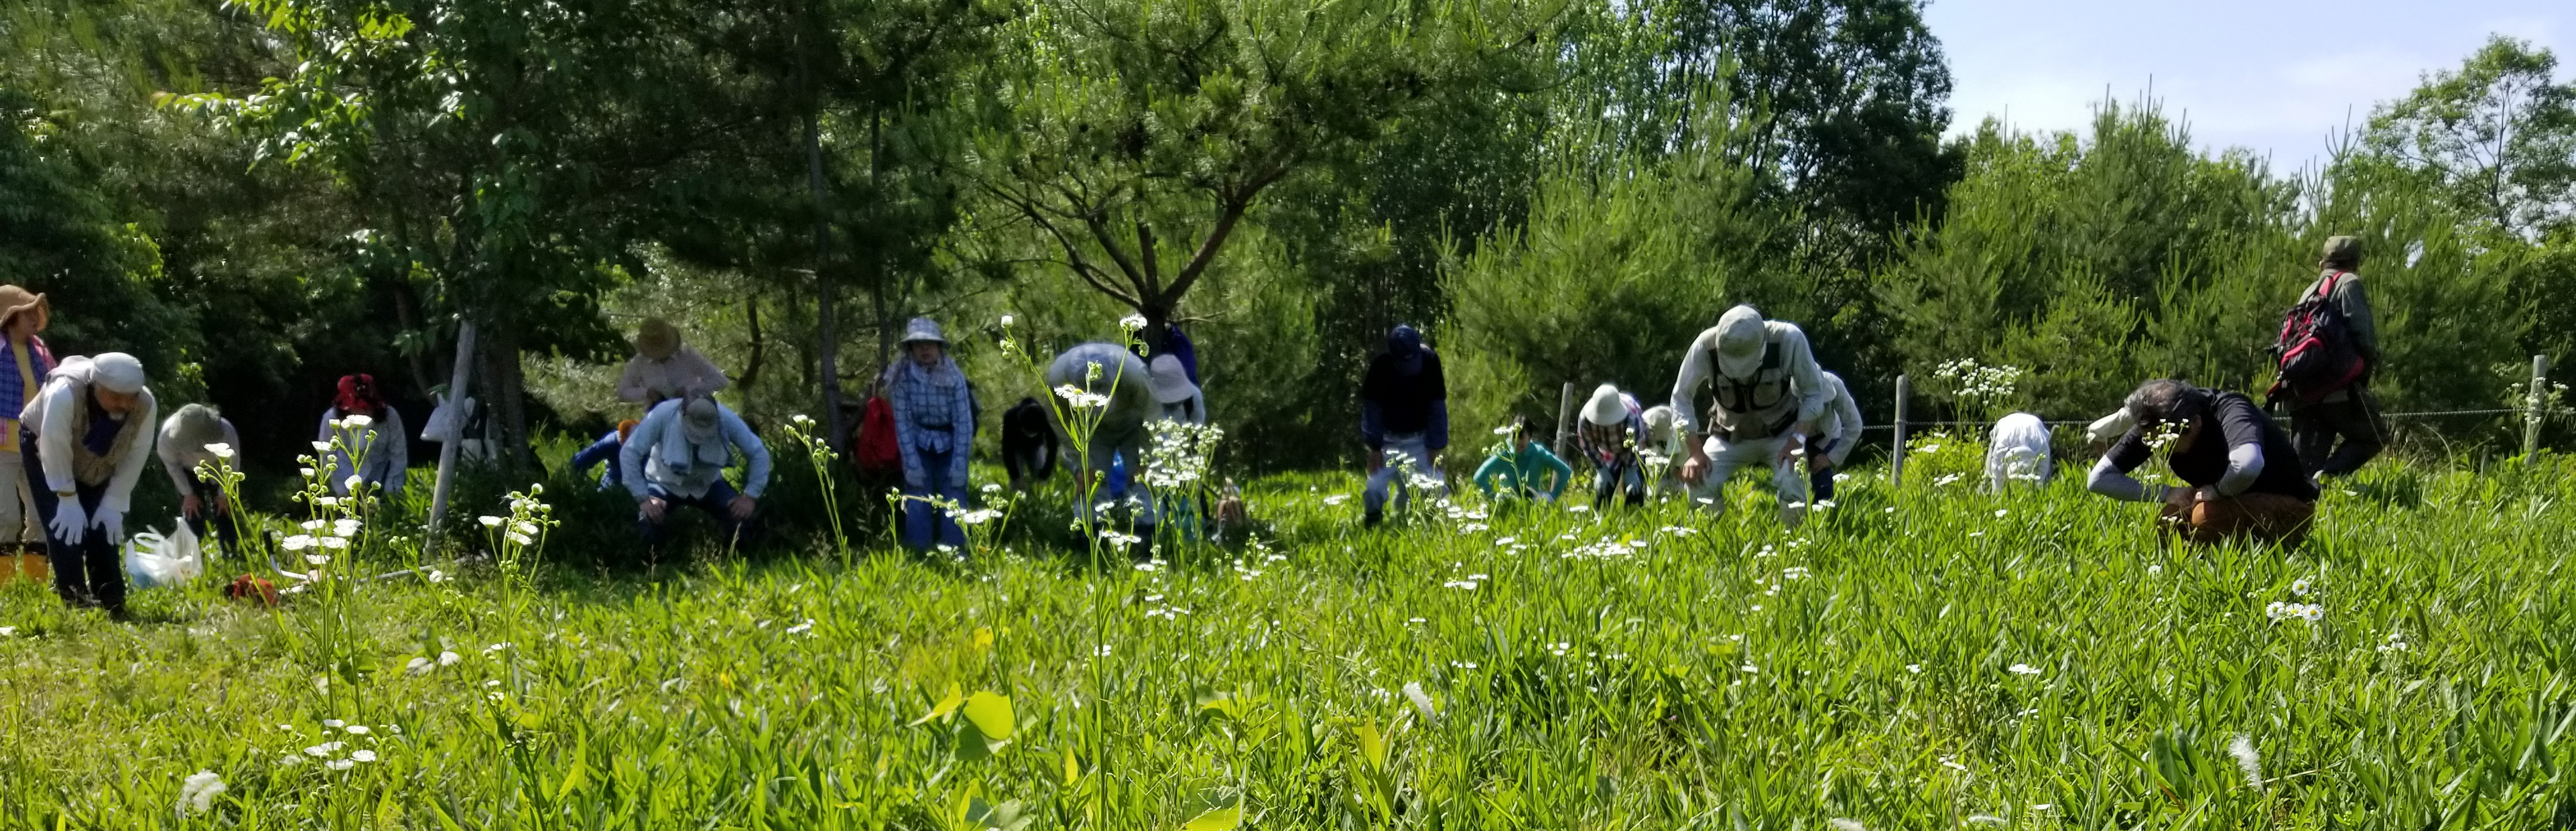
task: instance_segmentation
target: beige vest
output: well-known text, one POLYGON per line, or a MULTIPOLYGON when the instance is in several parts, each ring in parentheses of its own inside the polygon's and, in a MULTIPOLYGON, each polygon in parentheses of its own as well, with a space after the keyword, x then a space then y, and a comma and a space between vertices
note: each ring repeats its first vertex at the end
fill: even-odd
MULTIPOLYGON (((104 485, 113 477, 120 462, 133 450, 138 438, 145 430, 144 419, 129 414, 105 455, 92 453, 84 440, 91 427, 91 391, 87 382, 76 382, 71 386, 75 399, 70 430, 74 479, 81 485, 94 487, 104 485)), ((144 409, 138 401, 137 411, 144 409)))

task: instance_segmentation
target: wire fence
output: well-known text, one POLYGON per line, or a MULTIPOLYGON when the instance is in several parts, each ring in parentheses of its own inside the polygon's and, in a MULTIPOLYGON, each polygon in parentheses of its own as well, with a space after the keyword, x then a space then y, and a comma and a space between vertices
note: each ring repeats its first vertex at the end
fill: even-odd
MULTIPOLYGON (((2380 413, 2382 419, 2404 419, 2461 416, 2488 416, 2526 413, 2526 408, 2499 408, 2493 409, 2380 413)), ((1920 420, 1908 419, 1901 424, 1906 427, 1991 426, 1991 422, 1950 420, 1920 420)), ((2562 418, 2576 415, 2576 408, 2560 407, 2542 410, 2542 418, 2562 418)), ((2089 426, 2093 420, 2059 420, 2043 419, 2043 424, 2050 427, 2065 426, 2089 426)), ((1897 429, 1899 424, 1865 425, 1865 431, 1884 431, 1897 429)))

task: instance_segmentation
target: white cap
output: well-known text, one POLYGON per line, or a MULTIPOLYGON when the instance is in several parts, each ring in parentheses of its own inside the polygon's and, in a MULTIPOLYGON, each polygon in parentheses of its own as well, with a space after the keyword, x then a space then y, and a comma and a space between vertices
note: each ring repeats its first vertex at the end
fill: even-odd
POLYGON ((140 393, 145 387, 147 380, 143 366, 138 359, 129 354, 118 352, 108 352, 91 357, 91 382, 114 392, 130 395, 140 393))
POLYGON ((1583 419, 1590 424, 1608 427, 1619 426, 1625 424, 1628 413, 1620 392, 1614 385, 1605 383, 1599 386, 1584 406, 1583 419))
POLYGON ((1724 376, 1741 379, 1751 376, 1759 367, 1767 338, 1765 321, 1759 311, 1748 305, 1737 305, 1723 314, 1715 328, 1718 334, 1716 344, 1717 370, 1724 376))

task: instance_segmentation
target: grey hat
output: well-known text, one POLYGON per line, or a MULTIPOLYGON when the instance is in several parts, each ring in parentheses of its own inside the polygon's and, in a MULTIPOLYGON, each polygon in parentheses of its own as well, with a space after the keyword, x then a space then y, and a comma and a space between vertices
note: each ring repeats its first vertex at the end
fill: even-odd
POLYGON ((944 346, 948 344, 938 323, 927 317, 916 317, 909 321, 900 343, 906 346, 918 342, 935 342, 944 346))
POLYGON ((1716 327, 1718 334, 1716 345, 1718 370, 1723 376, 1740 379, 1750 376, 1758 369, 1767 339, 1767 328, 1760 312, 1749 305, 1737 305, 1722 315, 1716 327))
POLYGON ((721 422, 720 407, 712 398, 699 397, 688 400, 683 406, 682 420, 686 438, 693 443, 703 444, 719 439, 721 422))
POLYGON ((171 438, 179 448, 192 452, 202 449, 205 445, 224 442, 223 420, 217 408, 199 403, 191 403, 179 408, 170 419, 172 425, 171 438))
POLYGON ((138 359, 128 353, 110 352, 94 356, 91 360, 92 383, 111 391, 128 395, 140 393, 144 389, 147 380, 143 366, 138 359))
POLYGON ((1190 382, 1178 357, 1170 354, 1156 356, 1149 364, 1150 385, 1157 401, 1164 404, 1176 404, 1190 399, 1199 395, 1199 389, 1190 382))
POLYGON ((2351 266, 2357 265, 2360 255, 2360 242, 2356 236, 2337 235, 2326 240, 2321 249, 2321 263, 2326 264, 2351 266))

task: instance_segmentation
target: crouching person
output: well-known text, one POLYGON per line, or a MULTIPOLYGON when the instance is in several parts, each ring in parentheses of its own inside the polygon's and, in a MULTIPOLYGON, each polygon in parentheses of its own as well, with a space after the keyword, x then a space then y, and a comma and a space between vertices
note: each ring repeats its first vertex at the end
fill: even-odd
POLYGON ((92 358, 67 358, 49 374, 40 393, 22 410, 20 445, 38 515, 46 519, 48 553, 59 596, 70 606, 104 608, 113 618, 124 619, 126 583, 118 548, 125 538, 122 522, 146 459, 152 455, 157 433, 157 405, 139 360, 125 353, 104 353, 92 358))
POLYGON ((1671 400, 1679 428, 1690 434, 1679 478, 1690 487, 1692 497, 1716 514, 1725 512, 1723 487, 1736 470, 1747 468, 1767 470, 1778 495, 1781 524, 1794 530, 1803 519, 1808 487, 1791 454, 1826 414, 1833 399, 1802 330, 1790 323, 1766 320, 1751 306, 1737 305, 1694 340, 1679 371, 1671 400), (1703 383, 1713 388, 1715 402, 1695 421, 1694 394, 1703 383))
POLYGON ((2162 504, 2160 528, 2195 544, 2207 545, 2226 540, 2250 540, 2295 546, 2304 540, 2312 522, 2318 490, 2301 469, 2295 445, 2261 409, 2242 393, 2197 388, 2179 380, 2161 379, 2142 384, 2127 400, 2126 409, 2135 423, 2091 471, 2087 486, 2092 492, 2124 500, 2162 504), (2151 459, 2159 434, 2171 435, 2163 443, 2169 467, 2188 487, 2147 485, 2128 474, 2151 459))
POLYGON ((708 397, 690 397, 664 401, 650 410, 621 448, 619 464, 626 488, 639 504, 638 528, 650 554, 658 560, 669 538, 670 509, 678 505, 694 506, 718 517, 730 548, 747 542, 758 499, 766 487, 773 462, 763 443, 735 412, 708 397), (738 451, 747 462, 743 486, 739 491, 721 475, 738 451))
POLYGON ((241 446, 236 427, 214 407, 193 403, 181 407, 161 425, 157 453, 176 493, 182 495, 181 514, 193 534, 205 540, 211 527, 226 556, 239 556, 239 518, 232 516, 232 507, 220 483, 201 478, 198 470, 217 456, 208 446, 218 444, 237 450, 241 446))

